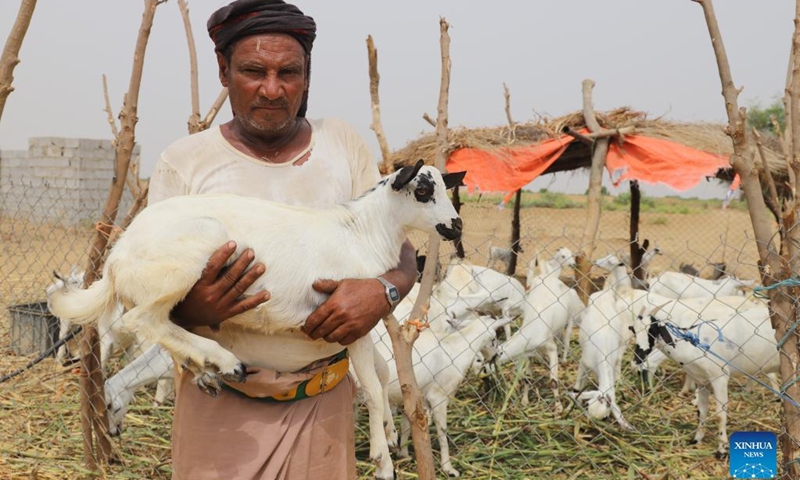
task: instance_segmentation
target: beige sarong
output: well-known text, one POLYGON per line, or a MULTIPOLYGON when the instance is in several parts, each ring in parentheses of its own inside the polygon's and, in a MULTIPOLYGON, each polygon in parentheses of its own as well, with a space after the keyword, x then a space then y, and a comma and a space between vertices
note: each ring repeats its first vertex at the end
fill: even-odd
MULTIPOLYGON (((356 386, 349 375, 330 391, 305 399, 287 402, 265 402, 225 390, 216 397, 207 395, 191 382, 192 374, 186 371, 178 380, 172 439, 173 480, 273 480, 356 479, 353 405, 356 386)), ((287 390, 317 372, 312 368, 304 373, 286 374, 264 371, 248 376, 248 381, 240 385, 230 384, 252 395, 269 395, 287 390)))

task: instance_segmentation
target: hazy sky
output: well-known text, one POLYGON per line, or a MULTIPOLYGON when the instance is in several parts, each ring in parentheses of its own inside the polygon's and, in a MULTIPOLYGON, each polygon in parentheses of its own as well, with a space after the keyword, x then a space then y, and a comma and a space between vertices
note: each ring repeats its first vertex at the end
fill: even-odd
MULTIPOLYGON (((309 117, 337 116, 353 124, 378 154, 377 141, 369 127, 371 118, 365 38, 371 33, 378 47, 382 119, 391 149, 399 148, 431 128, 420 118, 425 111, 435 117, 440 77, 439 18, 444 16, 450 24, 452 71, 449 112, 451 128, 505 125, 503 82, 510 88, 513 118, 518 121, 532 120, 538 115, 559 116, 581 108, 581 80, 595 79, 594 102, 597 111, 629 106, 655 117, 691 121, 726 121, 717 68, 701 7, 690 0, 530 0, 481 2, 450 0, 369 1, 365 0, 298 0, 297 5, 318 22, 318 36, 313 52, 309 117)), ((29 136, 111 138, 102 98, 102 73, 107 75, 114 112, 118 114, 130 77, 133 50, 145 2, 130 0, 39 0, 14 73, 16 90, 10 95, 0 124, 0 149, 26 149, 29 136)), ((159 6, 147 50, 135 139, 142 145, 142 177, 149 176, 160 151, 187 132, 186 121, 190 113, 189 70, 186 39, 176 0, 159 6)), ((768 104, 783 92, 793 25, 794 2, 787 0, 716 0, 715 8, 737 86, 744 87, 739 102, 768 104)), ((212 43, 204 30, 208 15, 227 1, 188 0, 199 59, 202 114, 207 111, 220 89, 212 43)), ((0 1, 0 41, 5 42, 18 11, 20 0, 0 1)), ((586 188, 586 179, 562 174, 555 186, 582 193, 586 188)), ((691 194, 717 197, 720 190, 705 186, 691 194)), ((231 119, 226 105, 217 122, 231 119)), ((544 178, 537 186, 545 186, 554 179, 544 178)))

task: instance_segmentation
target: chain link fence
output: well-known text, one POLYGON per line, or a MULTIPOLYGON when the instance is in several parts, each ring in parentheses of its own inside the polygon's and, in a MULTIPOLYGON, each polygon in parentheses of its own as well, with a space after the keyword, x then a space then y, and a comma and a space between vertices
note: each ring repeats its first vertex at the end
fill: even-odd
MULTIPOLYGON (((727 478, 728 462, 716 459, 718 425, 711 385, 699 385, 699 403, 692 392, 681 392, 687 367, 666 359, 645 382, 636 363, 635 350, 650 347, 635 314, 624 315, 640 305, 625 292, 624 279, 605 280, 608 272, 594 267, 591 274, 597 289, 607 286, 614 310, 604 309, 603 290, 589 301, 602 316, 597 320, 582 304, 569 340, 565 342, 565 322, 552 320, 555 311, 570 310, 577 280, 572 267, 554 268, 550 262, 563 247, 577 253, 587 247, 582 238, 586 213, 583 197, 542 192, 523 195, 521 215, 521 251, 514 279, 501 276, 506 264, 492 261, 490 277, 504 279, 504 284, 491 284, 484 279, 490 248, 510 246, 512 207, 498 208, 499 197, 468 198, 461 211, 465 226, 464 247, 469 268, 455 266, 453 244, 442 245, 442 281, 428 313, 430 325, 418 342, 415 370, 434 420, 431 432, 439 475, 478 479, 667 478, 727 478), (698 418, 695 403, 710 406, 705 438, 695 445, 698 418), (450 301, 454 296, 472 301, 483 288, 491 293, 462 312, 450 301), (516 290, 526 305, 507 306, 516 290), (582 385, 578 380, 581 367, 591 374, 582 385), (522 337, 521 348, 512 349, 512 340, 522 337), (539 276, 526 277, 529 264, 539 276)), ((45 290, 54 282, 53 271, 66 275, 85 264, 87 250, 100 210, 66 222, 67 180, 42 186, 20 180, 0 200, 1 261, 4 275, 0 279, 1 376, 23 367, 51 344, 59 323, 47 313, 45 290), (48 216, 33 216, 33 212, 53 212, 48 216)), ((0 385, 0 478, 81 478, 89 474, 83 466, 78 369, 51 357, 0 385)), ((757 280, 757 254, 746 209, 736 201, 723 211, 720 200, 644 199, 640 222, 640 237, 659 250, 648 267, 651 276, 692 267, 700 277, 715 278, 718 269, 742 279, 757 280)), ((111 413, 124 420, 124 429, 111 445, 116 463, 103 468, 105 478, 170 478, 170 442, 171 412, 167 387, 127 380, 114 396, 111 413)), ((765 386, 744 376, 731 379, 726 392, 727 432, 758 430, 781 434, 780 407, 776 395, 765 386)), ((606 197, 593 259, 615 254, 621 263, 629 252, 629 207, 624 196, 606 197)), ((366 409, 358 405, 356 433, 359 476, 371 477, 366 409)), ((752 360, 746 369, 767 385, 765 364, 759 365, 754 342, 741 342, 736 351, 752 360)), ((416 478, 412 447, 394 455, 398 478, 416 478)), ((112 356, 105 368, 108 379, 141 353, 130 350, 112 356)), ((745 318, 705 318, 700 307, 697 321, 744 322, 745 318)), ((701 342, 715 344, 716 330, 697 332, 701 342)), ((424 255, 426 238, 414 235, 412 241, 424 255)), ((754 334, 769 342, 768 325, 754 334)), ((746 291, 741 301, 761 302, 746 291)), ((654 323, 668 319, 656 311, 654 323)), ((154 356, 145 367, 158 365, 154 356)), ((394 416, 401 431, 400 415, 394 416)))

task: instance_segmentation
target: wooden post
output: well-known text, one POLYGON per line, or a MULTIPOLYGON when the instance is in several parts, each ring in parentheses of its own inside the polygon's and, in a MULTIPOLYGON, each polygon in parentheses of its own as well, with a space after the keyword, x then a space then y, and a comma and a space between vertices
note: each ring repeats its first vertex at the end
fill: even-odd
MULTIPOLYGON (((132 72, 128 91, 125 98, 120 116, 121 127, 115 147, 116 166, 107 200, 88 253, 89 258, 84 279, 84 287, 88 286, 98 278, 126 182, 128 169, 135 141, 135 126, 138 120, 137 109, 145 52, 156 9, 161 0, 146 0, 144 12, 135 48, 132 72)), ((106 405, 104 397, 104 376, 99 362, 100 356, 98 332, 95 327, 85 327, 82 343, 81 408, 84 445, 84 460, 87 468, 97 469, 97 462, 106 463, 110 457, 111 445, 107 432, 106 405), (92 438, 93 432, 99 449, 94 453, 92 438)))
MULTIPOLYGON (((587 218, 581 244, 584 248, 576 257, 578 284, 578 292, 582 301, 586 304, 590 291, 590 280, 591 261, 594 251, 596 238, 599 225, 601 208, 602 176, 609 143, 609 137, 596 139, 593 152, 588 193, 587 218)), ((603 130, 596 119, 592 102, 592 90, 595 84, 593 80, 587 79, 582 83, 583 101, 583 113, 586 125, 593 134, 603 130)))
POLYGON ((520 239, 520 230, 521 226, 520 221, 521 203, 522 189, 517 189, 515 196, 515 202, 512 220, 511 245, 512 254, 506 269, 506 275, 510 276, 514 276, 516 269, 518 257, 521 249, 520 239))
MULTIPOLYGON (((462 203, 460 199, 460 186, 456 185, 452 191, 452 203, 456 211, 456 212, 460 214, 462 203)), ((457 257, 460 259, 465 259, 465 252, 463 244, 462 238, 458 237, 454 242, 457 257)))
MULTIPOLYGON (((759 267, 763 286, 771 286, 792 276, 800 267, 797 243, 800 239, 800 231, 796 224, 798 216, 796 197, 792 199, 792 206, 785 208, 781 231, 790 241, 782 242, 781 249, 785 259, 776 251, 773 239, 772 222, 768 215, 759 174, 749 154, 745 131, 746 111, 738 106, 738 91, 733 81, 730 66, 711 0, 693 0, 702 7, 717 62, 728 119, 727 134, 731 137, 734 149, 729 161, 740 177, 747 202, 759 257, 759 267)), ((793 303, 800 293, 797 287, 782 286, 768 291, 771 323, 776 332, 776 340, 787 339, 780 347, 780 367, 783 389, 789 398, 800 399, 800 383, 796 382, 800 355, 797 330, 788 331, 798 314, 793 303)), ((800 412, 789 401, 782 399, 783 414, 780 446, 782 453, 782 479, 800 479, 800 412)), ((797 0, 791 64, 791 81, 788 89, 792 104, 796 105, 800 97, 800 1, 797 0)), ((791 124, 791 154, 790 168, 795 177, 792 187, 793 193, 797 191, 796 179, 800 172, 800 112, 786 110, 791 117, 787 124, 791 124)))
POLYGON ((637 180, 630 180, 631 207, 630 232, 630 265, 633 277, 643 282, 645 281, 644 274, 641 268, 641 263, 643 255, 647 246, 640 247, 639 240, 639 225, 641 198, 640 188, 637 180))
POLYGON ((14 89, 13 85, 13 71, 16 65, 20 63, 19 54, 23 40, 27 32, 36 4, 36 0, 23 0, 20 6, 17 17, 4 47, 0 61, 0 118, 1 118, 7 98, 14 89))

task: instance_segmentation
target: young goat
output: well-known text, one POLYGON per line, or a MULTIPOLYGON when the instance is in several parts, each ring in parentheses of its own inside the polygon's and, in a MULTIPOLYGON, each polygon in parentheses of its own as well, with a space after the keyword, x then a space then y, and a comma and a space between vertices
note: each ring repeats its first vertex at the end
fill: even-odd
POLYGON ((158 345, 153 345, 146 350, 105 382, 104 391, 107 408, 110 436, 117 436, 121 434, 124 420, 129 405, 138 389, 158 381, 158 386, 154 401, 155 405, 162 405, 174 391, 174 363, 170 355, 158 345))
MULTIPOLYGON (((523 307, 523 319, 521 328, 500 346, 496 363, 500 365, 513 361, 524 360, 540 353, 546 357, 554 400, 554 411, 559 414, 563 407, 559 401, 558 386, 558 356, 556 340, 565 330, 573 317, 579 314, 584 307, 575 290, 567 287, 550 268, 552 262, 540 262, 536 256, 529 265, 528 274, 528 290, 523 307)), ((528 405, 529 384, 525 382, 522 397, 522 405, 528 405)))
MULTIPOLYGON (((432 329, 423 329, 413 346, 412 358, 415 378, 433 419, 439 443, 442 470, 452 477, 457 477, 461 474, 452 466, 447 435, 447 411, 450 398, 454 396, 480 351, 496 337, 496 330, 509 322, 511 318, 503 317, 497 319, 487 316, 473 315, 459 324, 459 329, 448 332, 443 332, 432 329)), ((379 323, 372 332, 376 347, 389 366, 389 378, 388 391, 391 404, 402 407, 403 399, 390 340, 383 324, 379 323)), ((411 429, 407 419, 403 414, 401 423, 400 456, 408 456, 407 440, 411 429)))
POLYGON ((615 386, 621 374, 622 358, 628 342, 632 336, 633 319, 620 313, 617 301, 627 296, 633 290, 626 266, 613 254, 595 262, 595 265, 610 271, 603 290, 596 292, 590 296, 587 308, 581 313, 579 337, 582 353, 573 394, 578 401, 587 401, 587 412, 590 417, 601 420, 611 414, 622 427, 629 430, 633 428, 625 419, 616 402, 615 386), (590 372, 594 373, 597 378, 597 390, 583 391, 590 372))
MULTIPOLYGON (((230 195, 192 195, 175 197, 153 204, 141 212, 115 244, 104 266, 102 279, 83 290, 54 292, 51 299, 54 314, 76 323, 94 322, 121 301, 128 310, 122 318, 123 327, 167 349, 179 363, 195 374, 195 383, 204 391, 213 395, 221 390, 219 377, 232 382, 244 382, 246 369, 241 360, 214 340, 191 333, 170 321, 169 312, 195 284, 213 251, 231 239, 237 242, 239 256, 248 246, 256 253, 255 261, 270 267, 244 294, 267 289, 272 298, 258 307, 224 321, 216 338, 233 346, 241 330, 257 331, 267 335, 279 331, 296 331, 327 297, 311 288, 316 279, 373 278, 395 267, 408 230, 417 229, 453 240, 461 235, 462 223, 446 194, 446 189, 459 183, 465 173, 445 175, 420 161, 381 180, 377 186, 357 199, 322 211, 230 195)), ((348 346, 350 357, 366 395, 370 429, 370 458, 377 463, 376 476, 381 479, 393 479, 393 470, 382 422, 384 417, 381 386, 375 370, 372 339, 364 337, 348 346)), ((315 361, 335 355, 346 347, 320 339, 307 349, 276 357, 268 367, 281 371, 295 371, 315 361)))
POLYGON ((699 320, 695 314, 681 315, 671 315, 659 308, 646 315, 638 315, 634 328, 636 340, 635 361, 641 363, 656 348, 680 365, 683 370, 698 383, 698 399, 699 423, 693 442, 700 443, 705 435, 705 424, 708 418, 710 386, 716 401, 716 414, 718 418, 718 446, 715 457, 722 458, 727 454, 727 426, 728 383, 731 377, 743 375, 753 375, 777 372, 780 365, 774 330, 771 326, 768 309, 764 307, 755 307, 732 315, 706 320, 699 320), (708 347, 708 351, 673 335, 676 331, 696 336, 700 343, 708 347))

